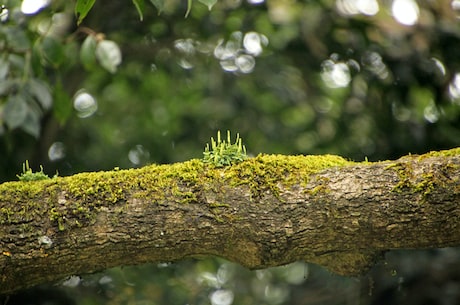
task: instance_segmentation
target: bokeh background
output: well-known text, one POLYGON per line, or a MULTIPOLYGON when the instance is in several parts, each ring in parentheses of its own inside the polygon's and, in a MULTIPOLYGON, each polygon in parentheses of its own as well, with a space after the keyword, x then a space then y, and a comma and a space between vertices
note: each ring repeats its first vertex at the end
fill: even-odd
MULTIPOLYGON (((194 1, 190 7, 187 1, 172 0, 132 1, 98 1, 79 27, 74 12, 76 2, 63 0, 5 0, 0 5, 0 182, 16 180, 26 159, 35 171, 42 165, 47 174, 65 176, 80 172, 139 167, 150 163, 171 163, 201 157, 206 144, 217 130, 239 132, 250 154, 337 154, 356 161, 394 159, 403 155, 457 147, 460 143, 460 1, 363 0, 242 0, 194 1)), ((91 275, 77 275, 54 285, 45 285, 9 298, 10 304, 298 304, 460 304, 460 256, 457 248, 421 251, 390 251, 382 262, 363 278, 345 278, 331 274, 320 267, 302 262, 266 270, 250 271, 219 258, 118 268, 91 275)))

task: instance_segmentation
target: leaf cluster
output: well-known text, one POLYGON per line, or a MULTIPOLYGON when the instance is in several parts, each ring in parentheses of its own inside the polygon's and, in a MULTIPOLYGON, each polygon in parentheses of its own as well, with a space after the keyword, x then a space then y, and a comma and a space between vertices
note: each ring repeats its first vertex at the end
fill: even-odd
POLYGON ((43 15, 32 17, 21 13, 19 3, 11 2, 8 6, 3 6, 1 11, 0 42, 0 135, 8 131, 19 129, 36 138, 40 137, 42 120, 45 114, 53 110, 56 118, 59 122, 64 122, 70 114, 71 108, 69 101, 64 92, 60 81, 49 72, 65 68, 71 60, 65 54, 72 49, 73 44, 64 44, 60 36, 54 34, 52 25, 43 28, 42 31, 38 31, 36 25, 40 22, 44 24, 52 19, 43 15))
POLYGON ((232 145, 230 131, 227 131, 227 140, 222 142, 220 131, 217 131, 217 140, 216 142, 212 136, 211 139, 211 146, 207 144, 203 153, 203 162, 212 164, 217 167, 222 167, 227 166, 241 162, 247 159, 246 148, 242 143, 242 139, 240 138, 238 132, 235 141, 232 145))
MULTIPOLYGON (((75 14, 77 17, 77 25, 80 25, 81 23, 95 4, 96 0, 77 0, 75 7, 75 14)), ((143 21, 144 17, 145 5, 144 0, 132 0, 133 4, 135 7, 138 13, 140 21, 143 21)), ((157 9, 159 14, 163 11, 165 6, 166 0, 148 0, 157 9)), ((199 0, 197 1, 207 6, 209 10, 217 3, 217 0, 199 0)), ((191 11, 192 5, 193 0, 187 0, 187 10, 184 17, 187 17, 191 11)))

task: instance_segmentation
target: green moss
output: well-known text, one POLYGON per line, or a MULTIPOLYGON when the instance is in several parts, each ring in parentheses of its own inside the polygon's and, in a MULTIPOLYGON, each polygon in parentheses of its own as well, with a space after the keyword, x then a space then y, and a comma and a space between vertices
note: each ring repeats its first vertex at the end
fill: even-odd
POLYGON ((388 169, 394 170, 398 173, 399 182, 393 187, 392 191, 400 193, 402 192, 419 193, 424 197, 431 193, 435 189, 437 182, 433 174, 432 173, 428 173, 421 176, 416 179, 413 172, 412 165, 409 163, 395 163, 385 167, 388 169), (416 183, 414 181, 416 180, 420 180, 416 183))
POLYGON ((392 170, 396 171, 397 175, 398 175, 399 181, 393 188, 392 191, 397 192, 401 192, 407 189, 412 189, 413 185, 411 181, 412 175, 413 177, 412 169, 410 165, 411 164, 398 162, 397 163, 393 163, 389 165, 384 169, 388 170, 392 170))
POLYGON ((426 158, 433 157, 446 157, 459 156, 460 154, 460 147, 451 149, 448 150, 434 151, 418 156, 418 160, 422 160, 426 158))
MULTIPOLYGON (((27 223, 39 215, 47 214, 49 220, 61 230, 74 226, 82 226, 95 221, 97 213, 101 206, 113 205, 117 213, 124 213, 128 203, 127 195, 137 198, 150 200, 152 204, 168 204, 174 199, 176 203, 187 204, 207 202, 215 215, 217 221, 231 220, 233 216, 227 213, 226 193, 231 187, 246 186, 250 191, 252 201, 263 196, 274 196, 281 200, 280 189, 292 187, 299 183, 304 186, 309 182, 311 175, 331 167, 339 167, 356 164, 341 157, 332 155, 302 156, 267 155, 262 154, 230 166, 220 167, 196 159, 184 162, 167 165, 151 165, 139 169, 121 170, 116 167, 113 171, 77 174, 73 176, 35 181, 4 183, 0 185, 0 202, 16 204, 7 204, 0 208, 0 224, 9 223, 27 223), (203 194, 214 194, 215 199, 203 198, 203 194), (37 197, 45 198, 44 203, 33 199, 37 197)), ((430 173, 415 178, 410 162, 396 161, 387 166, 387 170, 396 171, 399 180, 392 191, 420 193, 425 198, 435 189, 445 185, 445 178, 436 176, 430 173)), ((412 157, 419 161, 429 157, 454 156, 460 155, 460 148, 449 150, 412 157)), ((318 181, 316 187, 306 192, 311 195, 327 192, 327 181, 318 181)), ((456 164, 447 164, 445 171, 450 171, 456 164)), ((367 161, 359 164, 372 164, 367 161)))
POLYGON ((43 203, 34 201, 33 198, 42 195, 47 186, 53 184, 54 179, 46 179, 48 180, 8 182, 0 184, 0 202, 4 202, 8 204, 0 209, 0 224, 9 223, 26 223, 34 218, 35 214, 39 214, 46 210, 46 206, 43 203))
POLYGON ((308 191, 309 194, 313 196, 314 196, 320 193, 326 193, 330 190, 326 185, 322 184, 319 185, 308 191))
POLYGON ((310 178, 310 175, 331 167, 338 167, 355 164, 352 161, 348 161, 341 157, 332 155, 306 156, 265 155, 261 154, 254 158, 249 159, 237 165, 233 166, 226 175, 230 180, 230 185, 235 186, 245 184, 249 186, 254 197, 258 197, 264 192, 268 190, 275 196, 279 198, 279 194, 280 184, 284 187, 290 187, 299 182, 306 186, 310 178))
POLYGON ((268 191, 273 195, 279 197, 280 185, 291 186, 299 181, 307 184, 309 175, 329 167, 342 166, 353 163, 337 156, 302 156, 258 155, 235 165, 219 168, 196 159, 184 162, 167 165, 152 165, 137 169, 123 170, 117 169, 105 172, 82 173, 71 176, 37 181, 4 183, 0 185, 0 202, 15 202, 0 209, 0 223, 22 223, 33 219, 38 215, 47 215, 48 219, 61 231, 74 227, 80 227, 94 222, 98 211, 102 206, 113 205, 117 213, 124 213, 128 203, 127 195, 150 200, 152 204, 167 204, 172 200, 183 205, 207 201, 217 221, 231 221, 235 217, 226 211, 228 204, 224 203, 227 189, 232 187, 242 185, 248 185, 253 198, 260 196, 268 191), (211 192, 218 195, 214 201, 204 200, 202 192, 211 192), (44 202, 39 202, 36 197, 45 198, 44 202))
MULTIPOLYGON (((422 195, 422 201, 437 188, 445 186, 445 177, 441 175, 437 175, 434 173, 430 172, 423 174, 418 177, 415 177, 414 171, 410 162, 395 162, 387 166, 386 169, 396 171, 399 179, 399 182, 391 189, 395 192, 405 192, 418 193, 422 195)), ((414 161, 421 161, 427 158, 434 157, 448 157, 460 155, 460 148, 436 152, 432 152, 415 157, 414 161)), ((458 165, 452 164, 446 164, 441 172, 448 172, 458 167, 458 165)))

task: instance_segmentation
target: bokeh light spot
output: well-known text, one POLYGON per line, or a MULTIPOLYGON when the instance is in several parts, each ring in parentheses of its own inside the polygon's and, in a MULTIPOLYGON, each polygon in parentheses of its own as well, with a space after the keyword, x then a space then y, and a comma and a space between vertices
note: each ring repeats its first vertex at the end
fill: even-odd
POLYGON ((248 3, 254 5, 258 5, 264 3, 265 0, 248 0, 248 3))
POLYGON ((381 79, 386 79, 389 75, 389 73, 387 67, 383 61, 382 57, 379 53, 375 52, 366 52, 363 56, 361 60, 362 61, 362 65, 368 70, 372 72, 376 75, 381 79))
POLYGON ((81 277, 76 275, 72 275, 63 282, 62 281, 62 285, 66 287, 73 288, 77 287, 80 283, 81 281, 81 277))
POLYGON ((78 91, 74 97, 74 101, 73 103, 74 107, 77 112, 77 116, 81 118, 86 118, 91 116, 97 111, 98 107, 97 102, 94 97, 82 89, 78 91))
POLYGON ((243 43, 244 49, 245 47, 246 52, 252 55, 257 56, 261 54, 263 50, 263 46, 266 46, 268 43, 268 38, 265 36, 255 32, 249 32, 244 35, 243 43))
POLYGON ((451 2, 451 6, 453 10, 457 13, 457 18, 460 18, 460 0, 454 0, 451 2))
POLYGON ((438 69, 440 73, 444 76, 446 75, 446 70, 444 64, 438 59, 434 57, 430 59, 434 62, 435 65, 438 69))
POLYGON ((57 161, 64 158, 66 154, 65 153, 65 147, 63 143, 61 142, 55 142, 49 147, 48 152, 48 157, 50 161, 57 161))
POLYGON ((0 8, 0 22, 6 22, 8 20, 9 16, 9 10, 3 5, 1 5, 0 8))
POLYGON ((345 15, 354 15, 361 14, 371 16, 373 16, 377 14, 379 10, 379 3, 375 0, 336 0, 336 6, 339 12, 345 15))
POLYGON ((137 145, 129 151, 128 156, 129 161, 136 166, 139 166, 145 164, 149 161, 150 157, 150 152, 142 145, 137 145))
POLYGON ((239 56, 238 56, 235 61, 236 66, 238 67, 240 71, 244 73, 248 73, 252 72, 255 66, 255 60, 253 56, 244 54, 239 56))
POLYGON ((220 289, 211 293, 209 297, 212 305, 229 305, 233 303, 234 298, 234 294, 231 290, 225 289, 220 289))
POLYGON ((431 101, 431 103, 424 108, 424 119, 430 123, 435 123, 439 120, 440 112, 433 101, 431 101))
POLYGON ((419 16, 419 8, 416 2, 412 0, 394 0, 392 4, 391 10, 394 18, 401 24, 411 26, 417 23, 419 16))
POLYGON ((453 79, 449 85, 448 91, 451 98, 455 101, 456 101, 460 100, 460 73, 456 73, 453 79))
POLYGON ((339 88, 348 86, 351 80, 351 77, 349 67, 344 63, 340 62, 336 63, 331 60, 327 60, 323 62, 321 76, 326 85, 331 88, 339 88))
POLYGON ((21 9, 22 13, 30 15, 32 14, 36 14, 39 10, 49 5, 50 1, 51 0, 23 0, 21 7, 21 9))

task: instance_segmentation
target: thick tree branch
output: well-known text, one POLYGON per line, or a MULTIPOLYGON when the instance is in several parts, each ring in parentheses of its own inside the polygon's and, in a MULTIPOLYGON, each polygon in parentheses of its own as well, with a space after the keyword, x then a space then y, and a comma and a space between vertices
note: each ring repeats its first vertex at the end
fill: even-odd
POLYGON ((196 160, 169 165, 149 166, 139 169, 89 173, 34 182, 11 182, 0 185, 0 293, 7 293, 39 283, 58 280, 70 275, 97 271, 115 266, 153 262, 177 261, 184 258, 205 255, 221 256, 251 268, 261 268, 286 264, 298 260, 304 260, 322 265, 339 274, 358 275, 368 270, 385 250, 399 248, 434 248, 460 245, 460 149, 418 156, 407 156, 395 161, 372 163, 354 163, 335 156, 282 156, 262 155, 233 166, 217 169, 196 160))

